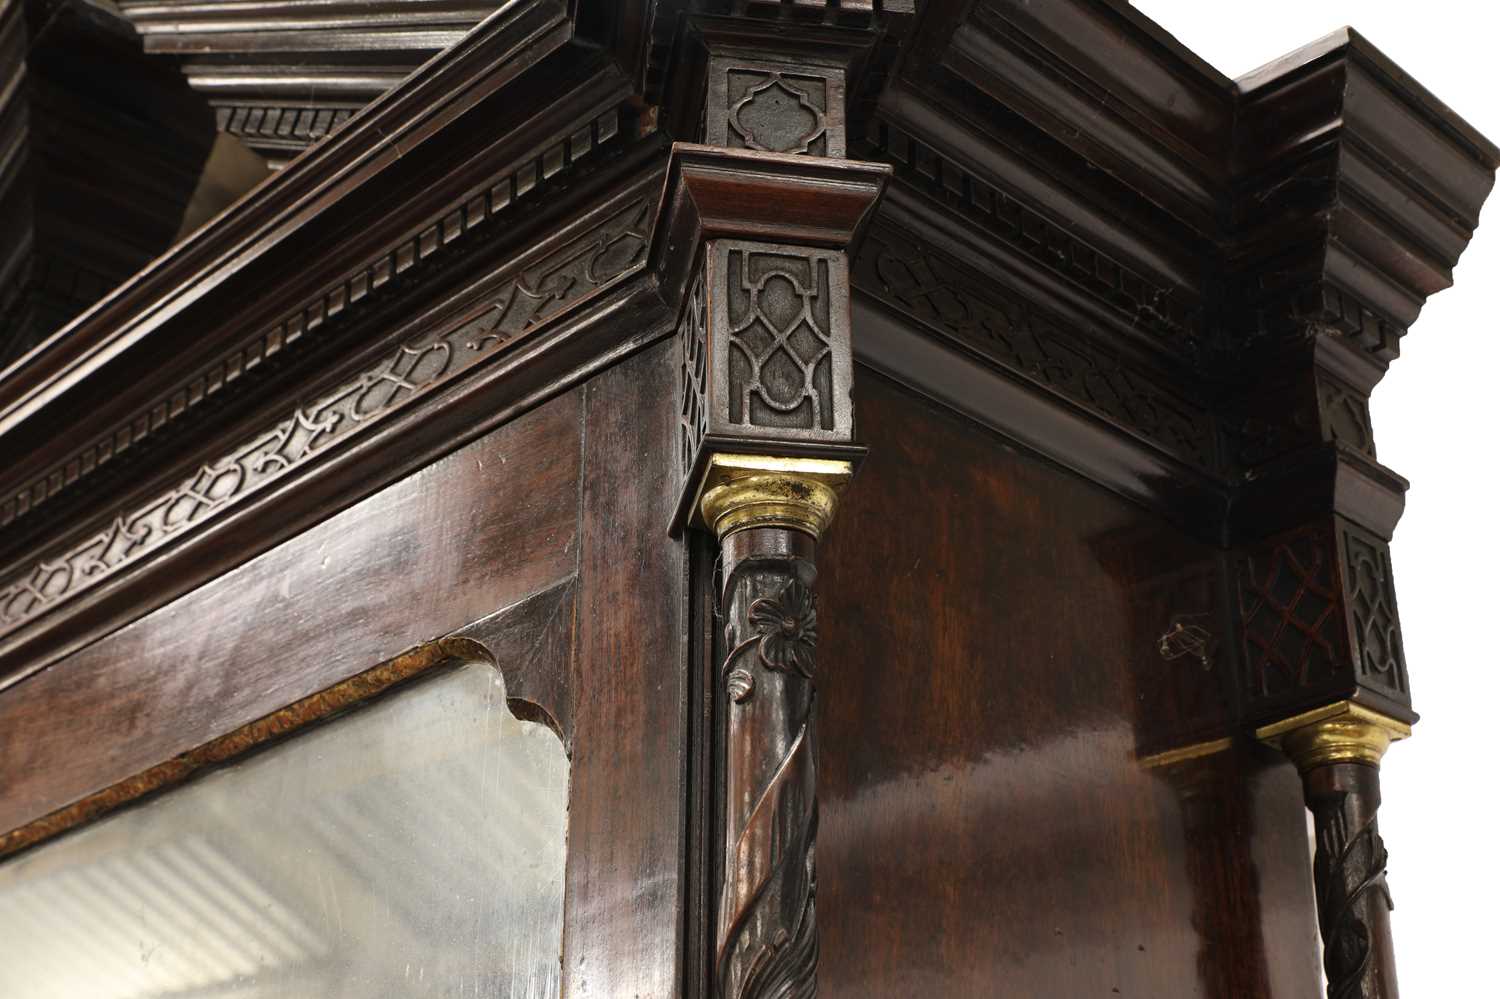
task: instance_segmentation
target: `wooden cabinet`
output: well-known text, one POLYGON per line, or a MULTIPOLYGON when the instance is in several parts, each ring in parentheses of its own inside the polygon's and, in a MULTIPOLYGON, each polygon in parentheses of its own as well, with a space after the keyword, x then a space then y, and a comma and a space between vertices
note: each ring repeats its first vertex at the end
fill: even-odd
MULTIPOLYGON (((430 693, 457 676, 495 676, 511 723, 561 743, 566 818, 554 996, 593 997, 943 996, 1312 998, 1395 999, 1385 854, 1376 826, 1380 756, 1415 723, 1387 547, 1407 483, 1376 460, 1367 402, 1428 295, 1447 285, 1500 164, 1500 152, 1352 31, 1336 34, 1242 81, 1226 81, 1128 6, 1111 1, 515 2, 488 13, 456 5, 350 4, 339 22, 298 3, 248 3, 242 32, 220 31, 202 9, 123 5, 152 74, 178 66, 221 130, 278 161, 276 173, 0 374, 0 926, 56 903, 98 924, 73 970, 98 977, 130 935, 104 894, 48 904, 26 881, 135 822, 171 823, 203 787, 288 764, 339 787, 334 741, 366 724, 397 739, 401 707, 431 696, 453 740, 474 703, 430 693), (331 101, 321 90, 364 45, 370 72, 331 101), (301 79, 293 50, 329 56, 301 79)), ((410 888, 467 971, 435 958, 395 985, 338 979, 347 995, 510 995, 513 937, 494 922, 497 886, 424 860, 410 888)), ((381 865, 398 840, 473 848, 543 805, 394 776, 375 768, 357 778, 388 807, 343 820, 341 863, 381 865)), ((248 996, 331 994, 310 965, 181 981, 248 996)), ((361 945, 395 968, 422 938, 372 919, 361 945)), ((10 104, 12 147, 27 165, 49 112, 10 104)), ((302 828, 268 807, 226 820, 238 839, 302 828)), ((23 2, 0 21, 17 39, 40 23, 23 2)), ((149 976, 123 976, 118 995, 165 995, 149 976)), ((211 878, 182 904, 215 920, 211 878)), ((32 174, 8 193, 46 217, 32 174)), ((348 905, 401 893, 396 886, 329 896, 348 905)), ((329 932, 326 904, 305 919, 308 940, 329 932)), ((35 310, 0 336, 33 338, 35 310)))

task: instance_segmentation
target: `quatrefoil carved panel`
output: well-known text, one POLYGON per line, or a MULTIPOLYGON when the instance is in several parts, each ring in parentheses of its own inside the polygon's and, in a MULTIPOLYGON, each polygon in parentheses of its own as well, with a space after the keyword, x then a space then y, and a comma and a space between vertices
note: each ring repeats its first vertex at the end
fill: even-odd
POLYGON ((843 157, 846 149, 843 72, 819 67, 750 62, 721 57, 711 63, 708 103, 705 113, 705 142, 731 148, 822 157, 843 157))
POLYGON ((779 73, 771 73, 748 90, 734 105, 729 114, 729 125, 744 147, 757 150, 784 153, 807 153, 812 151, 818 156, 825 147, 826 117, 823 109, 806 89, 779 73))

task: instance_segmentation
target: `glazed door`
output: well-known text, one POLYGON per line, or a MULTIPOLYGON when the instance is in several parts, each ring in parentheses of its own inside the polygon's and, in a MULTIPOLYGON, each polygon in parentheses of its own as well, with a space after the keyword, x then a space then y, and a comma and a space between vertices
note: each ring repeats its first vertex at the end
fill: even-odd
POLYGON ((0 933, 30 943, 0 966, 0 994, 104 996, 671 996, 679 987, 684 764, 686 547, 665 537, 672 501, 675 353, 661 343, 539 403, 506 424, 110 634, 0 689, 0 933))

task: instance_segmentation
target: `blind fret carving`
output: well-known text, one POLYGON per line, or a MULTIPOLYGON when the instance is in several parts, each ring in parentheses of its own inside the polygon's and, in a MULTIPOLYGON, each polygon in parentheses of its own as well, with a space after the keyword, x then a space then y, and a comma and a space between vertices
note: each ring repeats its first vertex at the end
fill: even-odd
POLYGON ((679 324, 679 340, 681 352, 681 378, 680 391, 682 432, 681 463, 684 475, 690 471, 694 458, 708 430, 707 368, 708 358, 705 274, 701 267, 689 292, 688 301, 679 324))
POLYGON ((1344 532, 1345 560, 1350 607, 1353 618, 1357 652, 1356 669, 1362 682, 1393 692, 1403 698, 1409 694, 1399 618, 1397 614, 1389 549, 1381 541, 1349 525, 1344 532))
POLYGON ((833 430, 829 257, 820 254, 776 253, 737 246, 727 251, 726 295, 729 324, 729 422, 754 426, 833 430))
POLYGON ((705 133, 708 144, 738 149, 828 157, 844 157, 846 145, 844 114, 844 83, 842 70, 751 61, 715 55, 710 61, 710 81, 705 117, 705 133))
POLYGON ((814 155, 827 155, 826 80, 780 72, 730 71, 728 81, 729 97, 733 102, 727 117, 733 147, 774 152, 807 153, 814 155))
POLYGON ((1217 451, 1213 421, 1206 409, 1172 390, 1169 377, 1129 363, 1093 340, 1072 329, 1021 296, 1008 294, 997 281, 986 281, 894 229, 883 228, 867 238, 854 266, 859 289, 883 299, 1013 372, 1122 427, 1168 453, 1207 471, 1215 469, 1217 451))
POLYGON ((0 634, 14 631, 49 608, 93 586, 176 537, 182 531, 265 486, 369 424, 500 351, 509 342, 574 303, 615 282, 641 266, 647 248, 653 201, 639 196, 572 241, 523 268, 496 291, 488 304, 456 325, 420 334, 400 345, 371 369, 298 403, 279 423, 250 437, 225 456, 198 469, 175 486, 115 515, 107 525, 72 544, 50 552, 27 568, 0 580, 0 634))
POLYGON ((449 205, 422 230, 408 235, 295 309, 249 341, 236 347, 125 423, 31 479, 14 492, 0 498, 0 528, 6 527, 46 503, 59 492, 105 465, 128 460, 124 453, 178 422, 205 402, 226 394, 226 390, 250 379, 266 362, 295 346, 301 347, 323 335, 339 321, 365 308, 397 280, 428 266, 480 228, 487 229, 517 202, 532 197, 543 179, 554 177, 620 135, 620 114, 614 109, 594 118, 564 140, 494 177, 485 188, 449 205))

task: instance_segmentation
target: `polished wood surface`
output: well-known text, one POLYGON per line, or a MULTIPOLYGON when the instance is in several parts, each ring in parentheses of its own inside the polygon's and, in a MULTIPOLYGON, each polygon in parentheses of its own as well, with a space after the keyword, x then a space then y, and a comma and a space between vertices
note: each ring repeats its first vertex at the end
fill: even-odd
POLYGON ((1297 775, 1289 764, 1235 758, 1236 780, 1203 783, 1192 797, 1137 762, 1139 692, 1155 673, 1202 668, 1164 659, 1142 635, 1168 630, 1174 597, 1135 588, 1161 551, 1192 551, 1175 529, 865 370, 858 375, 857 413, 871 451, 820 553, 820 688, 833 693, 821 699, 819 913, 823 931, 822 994, 830 996, 1128 996, 1311 999, 1319 990, 1305 821, 1297 775), (1101 556, 1100 540, 1129 536, 1132 570, 1101 556))
POLYGON ((583 424, 584 486, 580 515, 578 616, 574 626, 574 743, 563 957, 563 995, 571 999, 675 995, 682 984, 681 907, 685 814, 687 559, 685 547, 665 537, 675 497, 676 400, 677 356, 664 342, 605 372, 587 387, 583 424))
POLYGON ((442 636, 573 575, 576 561, 581 390, 557 399, 67 659, 23 681, 0 698, 0 822, 7 830, 177 755, 426 641, 442 636))
MULTIPOLYGON (((851 458, 872 447, 820 558, 820 876, 783 879, 821 914, 825 995, 1309 997, 1319 990, 1305 803, 1328 844, 1373 813, 1379 783, 1303 787, 1261 728, 1338 699, 1414 719, 1388 547, 1407 483, 1377 461, 1368 402, 1427 296, 1447 285, 1492 187, 1500 150, 1349 29, 1235 82, 1222 78, 1122 0, 515 0, 456 37, 481 11, 470 3, 343 3, 331 24, 302 0, 247 0, 235 33, 201 3, 126 3, 162 70, 180 45, 206 48, 186 76, 229 86, 219 128, 286 152, 369 98, 371 105, 0 375, 0 826, 23 822, 176 761, 354 675, 439 652, 524 658, 510 690, 557 727, 574 760, 564 995, 711 997, 724 861, 727 723, 715 706, 714 633, 724 633, 716 550, 680 531, 709 451, 851 458), (241 117, 223 68, 296 44, 323 68, 241 117), (788 330, 802 320, 870 366, 822 383, 788 330), (449 46, 390 88, 342 74, 363 52, 376 78, 440 43, 449 46), (744 420, 703 374, 789 407, 744 420), (376 21, 418 29, 395 49, 362 49, 376 21), (742 241, 770 242, 781 273, 745 280, 758 253, 742 241), (350 100, 296 89, 334 81, 350 100), (818 427, 791 425, 807 398, 818 427)), ((1349 999, 1395 999, 1386 920, 1365 914, 1380 974, 1364 975, 1349 999)), ((0 150, 17 149, 20 88, 0 85, 0 150)), ((778 844, 809 838, 814 807, 803 796, 778 844)), ((20 51, 15 0, 0 15, 0 55, 20 51)), ((800 963, 793 994, 811 992, 810 965, 800 963)), ((86 3, 25 0, 28 13, 86 3)))

